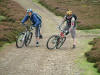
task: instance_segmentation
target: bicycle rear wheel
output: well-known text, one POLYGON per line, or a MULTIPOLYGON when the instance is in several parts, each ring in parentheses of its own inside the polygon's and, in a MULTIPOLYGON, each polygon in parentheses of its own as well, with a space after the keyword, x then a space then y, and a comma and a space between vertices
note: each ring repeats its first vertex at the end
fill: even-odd
POLYGON ((46 45, 48 49, 52 49, 56 48, 57 43, 57 39, 60 37, 58 35, 54 35, 52 36, 48 39, 48 40, 46 45))
POLYGON ((24 45, 25 37, 25 33, 20 33, 17 38, 16 41, 16 47, 18 48, 22 48, 24 45))
POLYGON ((28 36, 25 37, 25 46, 28 46, 31 42, 32 37, 33 33, 32 32, 28 32, 30 33, 26 35, 28 36))

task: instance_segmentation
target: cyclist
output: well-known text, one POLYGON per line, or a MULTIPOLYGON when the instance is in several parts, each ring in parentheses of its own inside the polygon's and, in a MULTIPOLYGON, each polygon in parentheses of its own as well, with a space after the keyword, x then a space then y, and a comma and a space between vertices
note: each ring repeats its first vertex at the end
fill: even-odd
POLYGON ((71 34, 73 41, 73 48, 76 48, 76 24, 77 16, 74 14, 73 14, 71 10, 69 10, 66 12, 66 16, 65 14, 64 18, 62 22, 58 27, 61 27, 62 23, 63 25, 66 20, 66 26, 64 28, 65 32, 67 29, 71 34))
POLYGON ((24 24, 29 18, 32 23, 33 27, 35 27, 35 31, 36 39, 36 47, 40 46, 39 45, 39 39, 41 38, 38 38, 42 36, 41 34, 40 36, 40 31, 42 20, 41 22, 41 18, 38 17, 37 14, 32 11, 32 9, 27 9, 27 11, 26 15, 21 22, 24 26, 26 24, 24 24))

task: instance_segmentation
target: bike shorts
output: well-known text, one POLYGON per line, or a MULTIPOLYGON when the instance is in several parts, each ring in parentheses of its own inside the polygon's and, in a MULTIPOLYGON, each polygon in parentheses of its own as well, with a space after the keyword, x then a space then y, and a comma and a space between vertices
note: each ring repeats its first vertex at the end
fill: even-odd
POLYGON ((35 27, 35 36, 38 37, 40 36, 40 27, 35 27))
MULTIPOLYGON (((70 33, 71 33, 72 38, 75 39, 76 37, 76 27, 73 27, 73 28, 70 33)), ((69 32, 70 27, 69 26, 65 26, 64 29, 64 31, 68 30, 69 32)))

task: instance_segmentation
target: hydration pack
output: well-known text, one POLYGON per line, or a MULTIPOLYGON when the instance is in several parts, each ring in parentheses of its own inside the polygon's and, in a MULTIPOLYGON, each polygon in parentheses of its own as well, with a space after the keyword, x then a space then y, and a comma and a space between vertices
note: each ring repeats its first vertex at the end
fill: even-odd
POLYGON ((38 19, 42 22, 42 18, 39 14, 35 13, 33 14, 36 15, 38 19))
POLYGON ((77 16, 74 14, 72 14, 72 17, 76 18, 74 19, 77 20, 77 16))

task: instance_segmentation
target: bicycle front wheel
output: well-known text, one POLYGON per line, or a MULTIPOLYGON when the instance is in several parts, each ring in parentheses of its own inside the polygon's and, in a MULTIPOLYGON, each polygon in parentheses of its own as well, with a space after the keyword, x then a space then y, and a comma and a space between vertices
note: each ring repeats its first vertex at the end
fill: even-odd
POLYGON ((48 49, 52 49, 56 48, 57 42, 59 40, 56 40, 60 37, 58 35, 55 35, 51 36, 48 40, 46 45, 48 49))
POLYGON ((17 38, 16 41, 16 47, 18 48, 22 48, 24 45, 25 37, 25 33, 20 33, 17 38))
POLYGON ((29 32, 25 38, 25 46, 28 46, 31 42, 32 37, 33 33, 31 32, 29 32))
POLYGON ((64 43, 66 39, 66 37, 62 37, 64 38, 60 37, 58 40, 56 48, 58 49, 61 48, 64 43))

